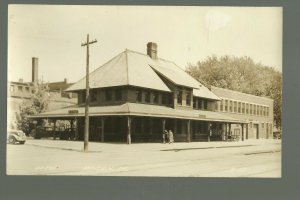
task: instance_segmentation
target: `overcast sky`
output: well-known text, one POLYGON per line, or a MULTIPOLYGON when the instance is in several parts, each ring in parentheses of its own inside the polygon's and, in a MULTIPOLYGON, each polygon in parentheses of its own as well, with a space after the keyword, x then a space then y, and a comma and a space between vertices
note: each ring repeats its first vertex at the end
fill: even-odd
POLYGON ((8 79, 14 82, 22 78, 26 81, 31 81, 31 57, 39 57, 39 78, 49 82, 62 81, 66 77, 70 83, 77 81, 85 76, 86 48, 80 46, 85 40, 88 32, 92 40, 97 38, 98 42, 90 46, 90 72, 126 49, 146 53, 146 44, 150 41, 158 43, 158 57, 173 61, 184 69, 188 62, 193 63, 212 55, 223 56, 221 55, 249 56, 255 61, 282 71, 282 8, 226 7, 174 7, 108 6, 81 6, 25 5, 9 5, 8 26, 8 79))

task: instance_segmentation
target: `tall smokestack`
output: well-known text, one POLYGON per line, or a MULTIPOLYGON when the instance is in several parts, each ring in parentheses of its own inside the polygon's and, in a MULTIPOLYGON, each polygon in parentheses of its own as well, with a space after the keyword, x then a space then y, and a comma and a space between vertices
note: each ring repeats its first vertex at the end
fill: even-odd
POLYGON ((38 83, 38 58, 34 57, 32 57, 32 82, 34 83, 38 83))
POLYGON ((147 45, 147 55, 151 57, 153 59, 157 59, 157 44, 153 42, 148 42, 147 45))

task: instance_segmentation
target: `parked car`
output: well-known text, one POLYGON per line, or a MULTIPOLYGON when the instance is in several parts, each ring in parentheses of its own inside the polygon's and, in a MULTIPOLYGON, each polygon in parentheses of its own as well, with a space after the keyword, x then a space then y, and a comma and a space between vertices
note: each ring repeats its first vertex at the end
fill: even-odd
POLYGON ((18 143, 20 144, 24 144, 26 140, 26 137, 24 132, 20 130, 12 130, 8 131, 8 143, 10 144, 14 144, 18 143))

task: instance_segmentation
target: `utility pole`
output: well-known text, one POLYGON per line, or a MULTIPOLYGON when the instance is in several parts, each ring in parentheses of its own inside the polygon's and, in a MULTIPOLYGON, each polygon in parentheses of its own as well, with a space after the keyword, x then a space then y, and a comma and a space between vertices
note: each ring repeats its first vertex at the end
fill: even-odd
POLYGON ((89 134, 89 45, 97 42, 97 40, 89 41, 89 34, 87 34, 87 41, 84 43, 80 45, 82 46, 86 46, 87 48, 86 66, 86 93, 85 110, 85 120, 84 137, 84 151, 86 151, 88 150, 89 134))

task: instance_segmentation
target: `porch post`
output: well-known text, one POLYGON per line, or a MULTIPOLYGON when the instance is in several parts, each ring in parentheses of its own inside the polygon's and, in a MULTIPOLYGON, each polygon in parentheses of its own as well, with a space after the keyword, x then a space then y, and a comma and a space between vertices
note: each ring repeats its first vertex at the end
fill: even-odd
POLYGON ((211 132, 210 128, 211 130, 210 124, 211 126, 210 122, 206 122, 208 123, 208 128, 207 126, 208 132, 208 142, 210 142, 210 130, 211 132))
POLYGON ((129 116, 127 116, 127 128, 128 128, 127 132, 128 130, 127 135, 127 144, 131 144, 131 117, 129 116))
POLYGON ((232 136, 231 135, 231 124, 229 122, 229 130, 228 135, 232 136))
POLYGON ((165 130, 165 126, 166 120, 164 119, 162 119, 162 127, 163 131, 162 129, 163 133, 165 130))
POLYGON ((101 142, 104 142, 104 124, 105 126, 104 121, 104 117, 101 117, 101 142))
POLYGON ((75 140, 78 140, 78 127, 79 129, 78 119, 79 118, 75 117, 76 124, 75 133, 75 140))
POLYGON ((177 134, 177 119, 175 117, 174 122, 174 134, 177 134))
POLYGON ((247 124, 246 127, 246 139, 248 139, 248 136, 249 132, 248 134, 249 130, 249 124, 247 124))
POLYGON ((244 141, 244 124, 240 125, 242 126, 242 141, 244 141))
POLYGON ((190 142, 191 141, 190 132, 190 120, 187 120, 187 141, 190 142))
POLYGON ((56 138, 56 121, 58 120, 54 119, 54 123, 53 132, 53 140, 57 139, 56 138))

